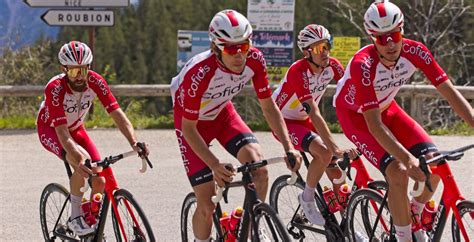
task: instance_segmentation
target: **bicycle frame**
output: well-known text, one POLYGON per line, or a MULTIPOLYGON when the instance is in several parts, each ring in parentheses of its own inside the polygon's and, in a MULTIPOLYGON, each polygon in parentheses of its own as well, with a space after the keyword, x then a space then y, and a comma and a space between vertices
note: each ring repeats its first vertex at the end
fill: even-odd
MULTIPOLYGON (((346 176, 351 180, 352 180, 350 173, 350 168, 356 169, 356 175, 352 187, 352 192, 362 188, 371 188, 375 190, 379 191, 384 188, 384 184, 379 184, 379 182, 373 180, 370 176, 364 164, 363 165, 363 160, 359 157, 351 161, 347 155, 343 161, 339 162, 339 167, 348 168, 347 174, 345 176, 343 172, 343 177, 337 180, 345 180, 346 176)), ((325 218, 328 218, 333 221, 337 221, 333 213, 329 212, 329 209, 323 198, 323 192, 319 181, 316 188, 318 192, 315 196, 318 206, 321 210, 321 212, 325 218)), ((295 212, 290 223, 294 226, 300 229, 311 230, 309 231, 325 234, 326 230, 321 229, 300 223, 293 222, 297 215, 300 208, 300 204, 295 212)), ((341 213, 342 220, 340 222, 338 226, 344 230, 346 222, 346 217, 344 213, 341 213)), ((310 164, 305 152, 301 152, 305 166, 308 168, 310 164)), ((379 210, 374 201, 370 202, 376 213, 379 213, 379 210)), ((388 226, 385 221, 381 221, 383 227, 388 230, 388 226)), ((299 179, 303 179, 300 176, 298 172, 299 179)))
POLYGON ((461 218, 458 210, 456 206, 458 201, 466 200, 461 194, 450 168, 446 161, 442 161, 435 166, 430 167, 432 173, 440 176, 444 186, 440 204, 433 223, 433 228, 430 234, 430 239, 433 241, 439 241, 441 238, 447 218, 448 218, 450 210, 452 210, 461 232, 466 242, 470 240, 469 239, 464 225, 461 218))
MULTIPOLYGON (((118 184, 111 167, 105 167, 100 175, 106 179, 104 192, 105 194, 102 205, 101 211, 99 216, 98 225, 94 235, 93 241, 103 241, 103 233, 105 226, 109 205, 112 204, 112 211, 114 214, 125 241, 129 241, 126 237, 125 229, 122 222, 120 215, 118 211, 117 204, 113 197, 114 192, 119 189, 118 184)), ((63 235, 56 232, 56 228, 58 224, 66 206, 70 199, 70 196, 68 196, 63 205, 53 230, 55 235, 60 237, 64 237, 63 235)), ((138 224, 138 221, 129 204, 128 201, 124 200, 125 205, 134 222, 138 224)), ((72 176, 71 168, 68 162, 64 160, 65 167, 69 178, 72 176)), ((68 237, 64 239, 69 239, 74 240, 68 237)))

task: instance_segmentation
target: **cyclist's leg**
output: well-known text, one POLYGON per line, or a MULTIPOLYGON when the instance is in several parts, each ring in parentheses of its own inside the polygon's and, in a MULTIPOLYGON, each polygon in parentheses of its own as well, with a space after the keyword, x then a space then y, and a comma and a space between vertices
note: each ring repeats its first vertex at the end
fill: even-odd
MULTIPOLYGON (((409 132, 392 132, 401 144, 408 149, 408 151, 416 157, 423 155, 428 159, 432 158, 437 150, 437 148, 425 130, 402 109, 394 101, 387 111, 392 117, 387 125, 391 130, 397 129, 402 130, 409 130, 409 132)), ((419 203, 426 203, 431 198, 439 183, 440 179, 439 175, 432 175, 430 180, 432 184, 433 192, 430 192, 425 186, 423 193, 414 199, 419 203)), ((424 208, 422 206, 419 212, 424 208)))
MULTIPOLYGON (((345 135, 353 142, 361 153, 365 156, 367 160, 379 169, 385 175, 389 185, 388 204, 393 220, 395 226, 400 234, 403 232, 411 238, 411 226, 410 228, 411 218, 409 212, 409 204, 407 195, 408 178, 406 169, 401 162, 396 160, 390 156, 371 134, 362 115, 352 111, 339 108, 336 110, 340 123, 345 135), (408 233, 406 232, 406 228, 409 228, 408 233)), ((382 112, 382 120, 384 117, 385 112, 382 112)), ((406 132, 404 129, 402 132, 406 132)))
MULTIPOLYGON (((175 130, 183 164, 196 197, 196 209, 193 215, 192 223, 195 239, 204 241, 209 240, 212 227, 212 215, 216 205, 211 201, 211 197, 215 194, 215 186, 211 169, 207 166, 205 162, 200 159, 187 142, 182 132, 181 126, 182 118, 180 113, 175 110, 174 118, 175 130)), ((217 132, 218 133, 222 131, 218 128, 224 124, 213 121, 198 121, 198 130, 204 141, 208 144, 213 140, 217 132)), ((217 118, 219 118, 220 113, 217 118)))
MULTIPOLYGON (((80 126, 80 127, 73 131, 71 135, 75 141, 79 144, 79 146, 83 148, 90 157, 91 161, 97 161, 101 160, 100 155, 94 143, 85 130, 84 126, 80 126)), ((105 186, 105 179, 101 173, 99 176, 96 176, 91 179, 92 184, 91 189, 91 195, 98 193, 103 193, 105 186)), ((106 169, 111 169, 110 167, 106 169)))
MULTIPOLYGON (((248 162, 258 161, 263 159, 261 148, 256 138, 249 127, 245 123, 238 114, 232 104, 230 102, 221 112, 218 118, 220 123, 221 122, 226 124, 225 131, 220 133, 216 138, 226 149, 231 154, 238 159, 240 163, 244 164, 248 162)), ((268 171, 266 167, 262 167, 252 172, 253 180, 256 185, 256 190, 259 197, 264 202, 268 188, 268 171)))

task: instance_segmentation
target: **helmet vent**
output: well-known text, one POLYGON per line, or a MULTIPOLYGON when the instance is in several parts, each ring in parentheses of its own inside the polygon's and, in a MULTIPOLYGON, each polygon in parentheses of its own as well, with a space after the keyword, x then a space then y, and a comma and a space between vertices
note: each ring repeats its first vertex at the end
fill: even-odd
POLYGON ((224 30, 219 30, 219 31, 223 36, 224 34, 227 38, 231 38, 231 36, 224 30))
POLYGON ((378 28, 380 27, 375 23, 375 22, 371 20, 370 22, 373 23, 371 24, 378 28))
POLYGON ((392 23, 393 25, 395 23, 398 17, 398 13, 394 15, 392 23))

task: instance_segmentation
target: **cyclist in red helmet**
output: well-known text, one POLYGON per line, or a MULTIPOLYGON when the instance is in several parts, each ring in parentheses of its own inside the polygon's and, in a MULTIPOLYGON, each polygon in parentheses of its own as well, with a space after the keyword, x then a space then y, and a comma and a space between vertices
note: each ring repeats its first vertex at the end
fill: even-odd
MULTIPOLYGON (((138 151, 137 142, 133 127, 115 99, 103 77, 89 68, 93 58, 91 50, 87 45, 78 41, 72 41, 63 45, 58 54, 59 59, 63 73, 53 77, 45 87, 45 96, 40 108, 36 122, 38 135, 43 147, 61 159, 66 161, 73 167, 74 171, 70 179, 71 215, 67 224, 77 235, 82 236, 91 233, 95 230, 86 224, 82 215, 81 206, 83 194, 79 189, 85 185, 85 178, 94 173, 99 173, 99 176, 92 178, 92 194, 103 191, 105 184, 104 176, 112 173, 111 167, 103 170, 99 168, 89 169, 85 164, 86 159, 97 161, 101 160, 100 156, 95 145, 86 132, 84 125, 84 119, 96 96, 114 121, 131 146, 138 151)), ((145 148, 145 154, 149 153, 148 148, 145 148)))
MULTIPOLYGON (((424 129, 405 112, 399 106, 395 100, 395 96, 403 84, 407 82, 417 69, 421 70, 451 106, 470 127, 474 126, 474 113, 472 108, 466 100, 454 87, 447 75, 424 44, 403 37, 404 16, 400 9, 393 3, 386 1, 378 1, 370 5, 364 16, 364 22, 365 30, 372 40, 373 44, 364 47, 356 53, 348 65, 343 77, 338 83, 334 101, 338 118, 345 134, 359 149, 369 161, 379 169, 385 176, 389 185, 388 205, 392 215, 398 241, 411 241, 411 226, 410 203, 407 196, 408 182, 409 177, 418 181, 425 181, 425 176, 419 168, 419 162, 417 158, 424 154, 428 159, 432 157, 437 148, 424 129)), ((432 194, 426 188, 422 194, 412 200, 413 211, 419 214, 432 194)), ((428 239, 426 234, 415 234, 420 242, 428 239)), ((433 187, 436 188, 440 177, 433 177, 433 187)))
MULTIPOLYGON (((227 151, 235 157, 242 163, 261 160, 263 157, 257 139, 235 110, 231 100, 251 80, 266 119, 281 141, 286 154, 296 158, 296 165, 293 169, 299 169, 301 156, 294 149, 289 139, 284 121, 275 103, 271 97, 271 90, 268 82, 265 61, 262 53, 251 45, 252 28, 248 20, 241 14, 233 10, 225 10, 216 14, 211 21, 209 28, 209 34, 211 42, 211 49, 195 56, 189 60, 179 74, 172 79, 171 90, 174 106, 174 117, 176 133, 184 165, 186 172, 197 198, 197 207, 193 217, 193 228, 196 241, 209 241, 212 223, 211 217, 215 207, 211 200, 211 196, 215 194, 215 184, 213 179, 221 186, 232 180, 233 172, 226 169, 225 164, 210 151, 208 147, 211 141, 215 139, 225 147, 227 151)), ((264 200, 268 186, 268 176, 266 168, 260 168, 253 174, 259 199, 264 200)))

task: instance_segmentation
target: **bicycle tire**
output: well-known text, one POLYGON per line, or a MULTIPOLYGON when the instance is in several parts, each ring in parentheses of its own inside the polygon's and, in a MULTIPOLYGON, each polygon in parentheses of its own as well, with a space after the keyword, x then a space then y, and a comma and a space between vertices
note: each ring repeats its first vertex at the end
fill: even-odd
MULTIPOLYGON (((472 201, 464 200, 457 204, 457 206, 456 206, 458 210, 464 225, 467 231, 468 235, 473 235, 474 233, 472 229, 474 226, 470 214, 474 212, 474 202, 472 201), (464 220, 464 216, 468 216, 466 221, 464 220), (470 225, 465 222, 470 221, 471 221, 470 225)), ((463 237, 459 228, 456 220, 453 214, 452 219, 452 232, 453 240, 454 242, 463 241, 463 237)))
MULTIPOLYGON (((346 217, 347 215, 346 231, 350 241, 359 241, 364 238, 368 239, 370 233, 372 233, 374 221, 383 199, 382 195, 377 191, 370 189, 360 189, 353 193, 348 203, 346 217), (356 225, 361 225, 362 228, 355 228, 356 225), (374 207, 375 205, 378 205, 375 210, 374 207), (355 216, 356 214, 360 214, 359 216, 355 216), (362 222, 358 221, 362 218, 362 222)), ((394 231, 390 213, 389 212, 387 204, 385 204, 381 215, 382 217, 379 221, 375 233, 374 238, 381 242, 393 237, 392 231, 394 231)))
POLYGON ((180 218, 181 236, 183 242, 191 241, 190 239, 194 237, 192 227, 192 214, 194 214, 195 207, 197 202, 195 194, 191 191, 185 198, 182 206, 180 218))
MULTIPOLYGON (((145 214, 131 193, 124 189, 118 189, 114 194, 114 199, 116 203, 119 214, 122 222, 127 221, 129 226, 125 227, 127 225, 123 223, 125 235, 128 241, 156 241, 152 230, 149 222, 145 214)), ((123 234, 118 222, 114 211, 112 211, 112 218, 115 236, 117 241, 123 241, 123 234)))
POLYGON ((255 225, 258 232, 256 235, 253 228, 252 231, 252 241, 269 241, 261 238, 263 237, 268 238, 272 241, 290 241, 290 237, 285 227, 274 209, 268 204, 263 202, 258 204, 254 208, 255 221, 256 223, 255 225), (266 226, 262 226, 261 222, 265 222, 266 226))
POLYGON ((40 200, 40 220, 43 236, 46 241, 65 241, 65 239, 57 238, 52 231, 58 219, 65 202, 68 202, 62 213, 56 228, 56 232, 68 237, 75 238, 74 233, 68 228, 67 223, 70 216, 70 202, 68 198, 69 194, 68 190, 63 186, 59 184, 55 183, 49 183, 43 190, 40 200))
MULTIPOLYGON (((296 183, 292 185, 287 183, 287 179, 290 178, 290 175, 282 175, 273 182, 270 192, 270 206, 275 209, 290 235, 293 239, 298 240, 305 238, 309 240, 318 241, 323 241, 327 239, 324 233, 318 233, 317 231, 305 230, 299 228, 291 223, 294 216, 299 205, 298 198, 299 193, 303 192, 305 186, 303 181, 298 179, 296 183)), ((299 224, 304 224, 310 226, 309 222, 304 215, 304 213, 300 207, 300 210, 293 221, 299 224)))

